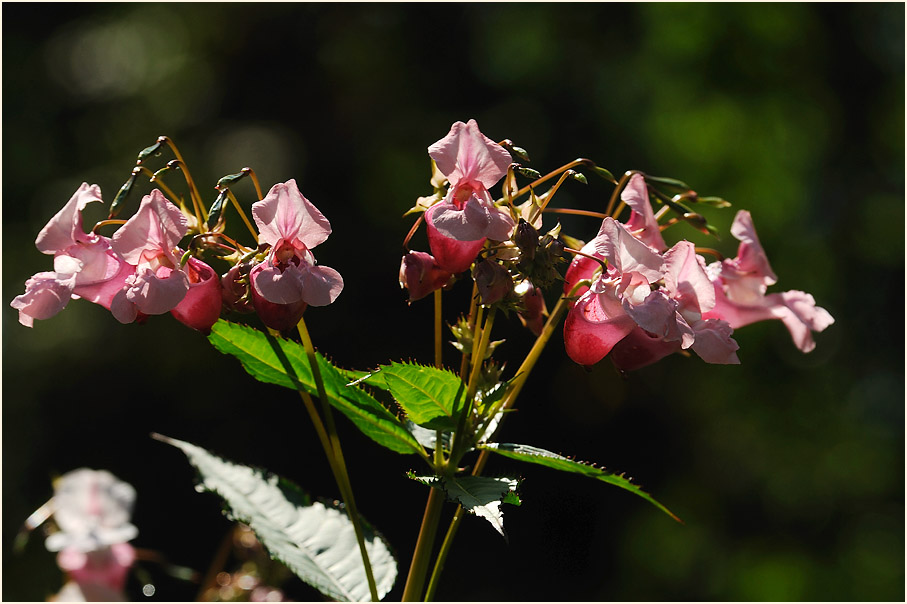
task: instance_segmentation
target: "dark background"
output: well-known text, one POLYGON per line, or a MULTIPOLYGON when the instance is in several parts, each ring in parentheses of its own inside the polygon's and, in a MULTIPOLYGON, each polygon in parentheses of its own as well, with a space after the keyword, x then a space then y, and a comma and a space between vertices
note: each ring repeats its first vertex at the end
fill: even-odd
MULTIPOLYGON (((347 284, 336 304, 306 314, 316 345, 342 366, 365 368, 390 359, 431 359, 431 302, 407 306, 396 282, 402 240, 412 222, 401 214, 430 189, 426 149, 457 120, 476 119, 489 138, 515 140, 543 173, 581 155, 619 174, 629 168, 684 179, 701 193, 727 198, 736 208, 708 213, 726 236, 710 243, 683 226, 666 233, 669 244, 684 236, 734 255, 737 242, 726 233, 737 207, 749 209, 780 281, 772 290, 805 289, 836 318, 810 355, 799 354, 779 321, 738 329, 741 366, 713 366, 677 355, 621 380, 607 361, 588 373, 565 358, 560 333, 554 337, 500 438, 569 454, 627 473, 685 520, 682 526, 626 492, 574 476, 495 459, 487 472, 524 475, 522 506, 505 508, 509 545, 480 519, 464 521, 437 596, 451 600, 902 600, 904 596, 904 4, 94 4, 3 4, 3 301, 9 303, 29 276, 52 265, 32 244, 38 231, 83 181, 100 184, 108 204, 128 175, 137 153, 164 133, 177 142, 209 204, 217 178, 252 165, 265 187, 292 178, 331 221, 334 235, 315 251, 318 261, 341 271, 347 284)), ((175 563, 205 571, 228 525, 214 496, 195 493, 192 470, 178 451, 148 438, 153 431, 188 440, 238 462, 265 466, 320 496, 338 496, 313 431, 296 394, 256 382, 198 335, 164 315, 141 325, 120 326, 104 308, 75 300, 59 315, 26 330, 8 305, 3 316, 3 600, 42 599, 60 587, 60 573, 38 534, 19 555, 11 552, 13 537, 25 518, 51 495, 51 477, 79 467, 106 468, 138 489, 135 546, 161 551, 175 563)), ((360 509, 397 548, 401 575, 389 598, 399 600, 425 502, 425 487, 404 478, 417 460, 380 450, 340 418, 341 432, 360 509)), ((569 182, 559 194, 562 204, 601 210, 611 189, 592 178, 588 187, 569 182)), ((498 349, 512 372, 532 341, 513 318, 496 325, 507 342, 498 349)), ((159 586, 155 599, 192 600, 196 587, 166 578, 155 565, 145 565, 159 586)), ((462 283, 446 301, 446 318, 453 321, 467 295, 462 283)), ((591 239, 599 225, 594 221, 564 221, 576 237, 591 239)), ((297 600, 319 596, 295 581, 287 587, 297 600)), ((247 182, 236 191, 247 205, 255 195, 247 182)), ((84 222, 91 225, 105 210, 92 207, 84 222)))

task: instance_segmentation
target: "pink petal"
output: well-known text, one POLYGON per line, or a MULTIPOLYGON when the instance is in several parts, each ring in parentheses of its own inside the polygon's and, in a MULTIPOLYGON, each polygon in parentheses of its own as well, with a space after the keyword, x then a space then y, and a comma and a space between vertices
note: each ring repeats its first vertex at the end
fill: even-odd
POLYGON ((258 290, 253 280, 250 290, 251 303, 260 319, 267 327, 281 332, 285 332, 295 327, 302 317, 307 307, 306 302, 301 299, 294 303, 286 304, 275 304, 265 299, 258 290))
POLYGON ((777 282, 777 278, 772 270, 766 255, 757 236, 750 212, 741 209, 736 215, 731 227, 731 234, 740 241, 737 257, 729 262, 739 271, 762 278, 765 285, 771 285, 777 282))
POLYGON ((324 242, 331 233, 330 223, 320 211, 300 193, 294 178, 284 183, 275 184, 264 198, 252 205, 253 217, 260 231, 259 242, 276 246, 282 238, 295 247, 304 246, 311 249, 324 242))
POLYGON ((661 359, 681 350, 680 342, 669 342, 648 334, 641 327, 635 327, 629 334, 614 346, 610 357, 615 367, 623 371, 632 371, 654 363, 661 359))
POLYGON ((78 242, 87 242, 92 240, 92 236, 86 234, 82 227, 81 213, 88 203, 101 200, 101 191, 98 185, 90 185, 84 182, 65 205, 47 224, 39 233, 35 242, 38 249, 43 253, 50 254, 62 251, 78 242))
POLYGON ((493 241, 506 241, 510 239, 515 227, 515 223, 509 212, 490 204, 487 208, 489 219, 488 226, 486 232, 486 237, 493 241))
POLYGON ((188 230, 188 221, 179 208, 169 202, 159 190, 156 189, 144 197, 137 212, 113 235, 111 244, 115 252, 129 264, 138 265, 142 260, 143 252, 150 251, 160 252, 174 265, 180 260, 174 257, 173 250, 188 230))
POLYGON ((78 284, 81 273, 77 277, 77 284, 73 292, 77 296, 93 303, 101 305, 105 308, 110 309, 113 299, 125 286, 127 279, 135 273, 136 267, 119 260, 115 265, 117 272, 110 278, 87 283, 82 285, 78 284))
POLYGON ((177 306, 187 294, 189 287, 188 277, 182 270, 159 269, 157 273, 147 268, 143 269, 140 268, 134 277, 127 280, 126 299, 136 305, 137 310, 146 315, 156 315, 168 312, 177 306))
POLYGON ((679 242, 664 254, 664 263, 663 267, 665 287, 671 296, 679 303, 681 310, 688 309, 700 314, 711 310, 715 305, 715 290, 696 254, 694 244, 685 240, 679 242))
POLYGON ((310 306, 325 306, 332 303, 340 294, 344 285, 342 277, 335 269, 320 265, 308 266, 303 273, 302 281, 303 285, 303 298, 310 306))
POLYGON ((632 211, 626 226, 628 230, 644 243, 659 252, 664 251, 667 247, 662 237, 659 226, 655 218, 643 175, 637 173, 632 176, 621 194, 621 199, 632 211))
POLYGON ((714 319, 707 319, 696 323, 693 327, 695 334, 695 341, 692 346, 693 351, 708 363, 719 364, 740 364, 736 351, 740 348, 737 342, 730 337, 733 330, 727 322, 714 319))
POLYGON ((115 293, 111 300, 109 308, 115 319, 121 323, 126 324, 134 322, 138 316, 138 312, 135 304, 127 299, 127 286, 115 293))
POLYGON ((208 333, 215 322, 219 319, 222 306, 221 282, 218 276, 209 265, 191 256, 186 264, 185 271, 189 279, 189 290, 181 302, 170 312, 177 320, 191 328, 202 332, 208 333))
POLYGON ((459 241, 469 242, 486 238, 491 219, 486 207, 473 195, 465 202, 462 209, 453 204, 446 201, 436 204, 424 213, 426 222, 436 229, 442 236, 459 241))
POLYGON ((565 320, 564 331, 565 348, 568 355, 574 362, 587 367, 593 365, 608 355, 614 346, 637 326, 632 318, 625 314, 609 316, 600 304, 599 295, 589 291, 580 298, 569 312, 565 320))
POLYGON ((720 284, 716 282, 715 286, 717 302, 715 308, 703 317, 724 319, 734 329, 763 320, 776 319, 781 320, 790 333, 794 343, 801 352, 810 352, 816 347, 811 331, 820 332, 833 323, 835 319, 823 308, 816 306, 812 296, 804 292, 794 290, 782 293, 770 294, 752 304, 739 304, 729 299, 724 293, 720 284))
POLYGON ((296 303, 303 299, 303 289, 302 270, 294 265, 288 266, 282 270, 275 266, 269 266, 265 263, 261 263, 250 271, 250 276, 253 286, 263 298, 274 304, 291 304, 296 303))
POLYGON ((475 121, 471 119, 465 124, 459 121, 453 124, 448 134, 428 148, 428 153, 435 161, 439 171, 447 177, 451 187, 455 187, 461 180, 480 183, 487 189, 491 187, 505 175, 512 161, 510 154, 502 147, 489 139, 481 133, 475 121))
POLYGON ((604 219, 598 235, 587 245, 592 247, 597 255, 607 259, 610 264, 620 273, 629 272, 638 272, 643 275, 652 283, 662 278, 662 257, 651 248, 632 235, 626 228, 610 217, 604 219))
POLYGON ((426 228, 430 249, 438 264, 444 270, 454 274, 467 271, 484 245, 486 239, 482 237, 476 240, 459 240, 443 235, 433 224, 432 217, 436 207, 442 204, 437 204, 425 212, 426 228))
POLYGON ((34 319, 45 320, 60 312, 67 304, 71 298, 74 281, 73 277, 64 281, 59 280, 56 272, 41 272, 28 279, 25 285, 26 289, 25 293, 14 298, 10 305, 19 311, 19 322, 26 327, 32 327, 34 319))

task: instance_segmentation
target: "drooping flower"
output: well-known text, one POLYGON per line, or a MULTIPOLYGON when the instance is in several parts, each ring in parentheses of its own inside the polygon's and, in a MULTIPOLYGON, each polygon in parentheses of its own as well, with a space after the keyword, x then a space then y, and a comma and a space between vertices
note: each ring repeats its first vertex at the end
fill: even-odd
POLYGON ((166 199, 161 191, 156 189, 143 198, 138 211, 113 235, 111 244, 115 252, 133 267, 133 273, 125 280, 125 285, 113 298, 110 309, 116 319, 124 324, 135 321, 138 315, 157 315, 171 311, 183 300, 189 290, 189 276, 180 266, 181 253, 178 244, 187 231, 188 221, 180 210, 166 199))
POLYGON ((10 305, 19 311, 19 323, 32 328, 34 319, 46 319, 52 317, 64 308, 73 297, 80 297, 109 309, 113 297, 122 287, 132 269, 112 250, 110 239, 83 230, 81 213, 89 203, 102 200, 99 186, 83 183, 61 210, 45 225, 36 238, 36 247, 45 254, 54 255, 54 271, 38 273, 26 281, 26 292, 13 300, 10 305))
POLYGON ((483 135, 474 119, 467 122, 455 122, 446 136, 429 147, 428 151, 440 172, 446 176, 450 186, 445 199, 426 210, 425 217, 430 247, 440 266, 454 274, 467 270, 486 238, 501 242, 509 239, 515 224, 511 216, 494 205, 489 189, 505 175, 512 161, 509 152, 483 135))
POLYGON ((410 251, 402 257, 399 275, 399 281, 401 288, 406 289, 410 302, 423 298, 434 291, 441 288, 450 281, 452 274, 440 268, 432 255, 422 252, 410 251))
POLYGON ((722 319, 735 328, 764 320, 777 319, 782 321, 790 333, 794 343, 802 352, 809 352, 815 348, 812 332, 820 332, 834 323, 834 319, 824 308, 817 306, 813 297, 807 293, 795 290, 779 293, 766 294, 767 287, 775 284, 777 280, 759 240, 749 212, 742 210, 737 213, 730 231, 740 242, 737 257, 708 265, 708 272, 714 286, 716 301, 714 308, 704 314, 706 318, 722 319))

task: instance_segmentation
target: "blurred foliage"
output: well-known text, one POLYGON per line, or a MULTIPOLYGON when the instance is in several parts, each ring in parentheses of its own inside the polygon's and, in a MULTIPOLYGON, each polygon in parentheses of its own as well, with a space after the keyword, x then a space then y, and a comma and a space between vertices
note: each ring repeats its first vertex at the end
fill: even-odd
MULTIPOLYGON (((626 471, 686 521, 678 526, 634 497, 541 469, 526 471, 521 508, 508 512, 509 546, 480 522, 463 523, 438 594, 449 600, 902 600, 904 596, 904 4, 253 4, 3 4, 3 303, 21 292, 26 277, 51 265, 32 245, 37 232, 83 181, 100 184, 108 202, 126 179, 137 152, 165 133, 177 142, 210 204, 217 178, 252 165, 265 187, 292 178, 332 222, 335 235, 318 250, 319 259, 343 273, 347 289, 330 309, 310 309, 310 329, 317 346, 341 365, 363 368, 391 359, 431 358, 430 303, 407 306, 395 282, 403 238, 412 222, 399 218, 430 186, 426 147, 446 133, 451 121, 475 118, 489 137, 513 139, 543 172, 582 155, 618 174, 630 168, 678 178, 751 211, 780 282, 774 290, 807 290, 837 318, 810 355, 800 355, 779 322, 739 329, 741 366, 719 367, 676 356, 621 380, 606 362, 587 373, 567 360, 556 337, 503 436, 626 471), (518 586, 491 572, 467 579, 478 553, 518 586)), ((7 305, 3 318, 3 599, 41 600, 59 587, 59 573, 38 537, 16 555, 10 545, 24 518, 49 497, 51 476, 82 466, 108 469, 137 488, 137 546, 162 552, 173 562, 205 573, 227 527, 214 499, 195 493, 186 460, 147 437, 152 430, 187 439, 241 462, 265 466, 326 497, 337 496, 315 438, 293 394, 255 382, 196 335, 167 317, 123 327, 101 308, 75 301, 62 314, 27 331, 7 305)), ((359 506, 409 561, 424 503, 424 489, 403 477, 411 462, 379 451, 347 425, 341 426, 359 506), (392 502, 369 491, 397 490, 392 502)), ((560 200, 596 210, 611 190, 592 180, 563 187, 560 200)), ((161 600, 191 599, 198 590, 145 563, 161 600)), ((599 225, 570 217, 565 228, 590 239, 599 225)), ((518 331, 499 350, 515 357, 531 340, 518 331)), ((708 217, 726 233, 735 210, 712 210, 708 217)), ((665 237, 709 241, 684 225, 665 237)), ((732 255, 737 243, 729 237, 708 244, 732 255)), ((286 592, 299 600, 318 596, 297 584, 286 592)), ((239 198, 251 204, 254 192, 239 185, 239 198)), ((511 466, 496 459, 488 471, 511 466)))

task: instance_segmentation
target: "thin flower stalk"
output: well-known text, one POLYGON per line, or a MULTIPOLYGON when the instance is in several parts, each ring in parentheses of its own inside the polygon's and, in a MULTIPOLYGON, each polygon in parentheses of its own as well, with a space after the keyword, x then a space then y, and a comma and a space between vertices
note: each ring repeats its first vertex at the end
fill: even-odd
POLYGON ((312 370, 313 376, 322 405, 329 441, 330 454, 335 472, 335 478, 341 491, 348 515, 353 525, 364 566, 371 596, 373 601, 379 600, 376 584, 365 544, 364 536, 351 485, 338 435, 317 360, 314 347, 305 323, 304 319, 300 319, 297 327, 312 370))

